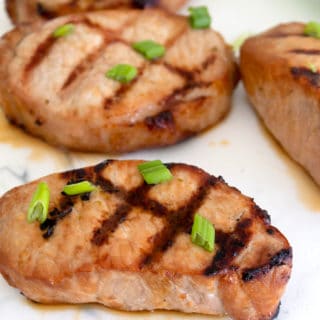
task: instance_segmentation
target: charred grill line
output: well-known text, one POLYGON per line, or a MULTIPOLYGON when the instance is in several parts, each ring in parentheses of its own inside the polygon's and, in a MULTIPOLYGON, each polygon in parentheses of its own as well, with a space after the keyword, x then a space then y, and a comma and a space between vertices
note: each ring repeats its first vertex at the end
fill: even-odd
POLYGON ((151 117, 147 117, 145 120, 145 123, 150 130, 157 129, 169 129, 174 130, 175 124, 174 117, 171 111, 169 110, 165 110, 167 111, 163 111, 156 115, 151 117))
POLYGON ((156 6, 159 1, 160 0, 131 0, 132 6, 139 9, 143 9, 147 7, 151 7, 156 6))
POLYGON ((251 281, 260 277, 268 273, 272 268, 284 265, 289 263, 292 259, 292 248, 286 248, 288 249, 283 249, 278 252, 272 257, 270 259, 269 263, 260 267, 256 268, 252 268, 244 270, 242 274, 242 280, 246 282, 251 281))
POLYGON ((121 204, 117 209, 115 213, 109 218, 103 221, 100 228, 97 228, 94 232, 93 236, 91 240, 92 243, 97 246, 100 246, 108 241, 109 236, 116 230, 121 223, 125 221, 126 217, 132 208, 130 206, 126 204, 121 204))
MULTIPOLYGON (((169 116, 170 108, 175 104, 174 102, 176 94, 180 94, 189 90, 195 87, 201 86, 204 84, 194 81, 195 74, 199 73, 210 64, 214 62, 216 57, 215 54, 212 54, 204 61, 200 69, 191 71, 176 67, 169 64, 162 60, 163 59, 150 61, 145 64, 138 70, 138 74, 136 78, 128 84, 121 85, 119 89, 115 93, 113 98, 107 98, 104 104, 104 108, 107 109, 111 108, 114 102, 118 102, 124 95, 132 89, 134 83, 138 82, 140 77, 150 65, 156 64, 161 65, 165 67, 171 72, 173 72, 185 79, 186 83, 180 88, 175 90, 171 93, 165 97, 159 102, 162 106, 163 111, 156 115, 150 117, 145 120, 145 124, 149 127, 157 127, 152 124, 150 119, 154 117, 162 117, 161 113, 164 112, 169 116)), ((169 39, 165 45, 167 52, 175 44, 177 40, 181 37, 188 31, 188 27, 183 28, 183 29, 170 39, 169 39)), ((170 124, 174 126, 173 121, 170 121, 170 124)), ((129 46, 131 47, 129 43, 124 42, 129 46)), ((207 83, 206 86, 211 84, 207 83)))
POLYGON ((58 221, 63 219, 71 213, 74 205, 73 201, 69 198, 62 196, 61 200, 60 198, 60 203, 59 208, 55 207, 49 214, 49 218, 43 223, 40 226, 40 230, 45 232, 42 235, 44 239, 46 239, 50 238, 53 234, 58 221))
POLYGON ((298 54, 309 55, 320 55, 320 49, 293 49, 288 52, 290 53, 298 54))
MULTIPOLYGON (((173 244, 176 237, 182 232, 187 233, 190 233, 193 222, 193 217, 196 212, 203 202, 207 195, 209 187, 215 185, 217 181, 215 177, 209 176, 205 180, 199 188, 197 192, 190 198, 187 204, 177 210, 173 211, 167 211, 164 216, 166 220, 166 225, 163 230, 156 234, 153 247, 150 253, 141 258, 140 269, 147 265, 156 260, 173 244)), ((154 210, 152 214, 155 214, 154 210)))
POLYGON ((270 216, 266 210, 261 209, 258 205, 254 205, 253 210, 254 215, 255 215, 262 219, 263 220, 265 224, 269 225, 271 223, 271 219, 270 216))
POLYGON ((53 11, 51 11, 45 8, 43 4, 39 2, 37 2, 36 7, 36 11, 39 16, 44 18, 47 19, 51 19, 56 17, 57 15, 58 14, 53 11))
POLYGON ((92 65, 101 55, 110 43, 116 41, 114 39, 105 37, 105 41, 102 44, 97 50, 93 52, 88 54, 70 73, 63 85, 61 89, 61 90, 65 90, 68 87, 82 74, 91 69, 92 65))
POLYGON ((93 170, 95 174, 101 174, 101 173, 107 166, 113 162, 115 161, 113 160, 106 160, 102 162, 101 162, 95 166, 94 166, 93 170))
POLYGON ((57 39, 51 36, 51 33, 48 38, 43 41, 37 48, 34 52, 33 56, 31 57, 29 61, 26 65, 24 72, 24 76, 27 77, 29 73, 30 72, 38 66, 48 54, 51 49, 56 42, 57 39))
POLYGON ((320 87, 320 74, 316 72, 314 72, 308 68, 306 67, 292 67, 290 70, 293 77, 297 79, 301 78, 301 77, 306 79, 312 86, 316 87, 320 87))
MULTIPOLYGON (((28 64, 26 65, 24 73, 27 76, 29 72, 40 64, 43 60, 49 53, 54 44, 56 43, 58 39, 53 37, 50 33, 47 39, 44 40, 38 47, 35 51, 28 64)), ((80 24, 82 23, 93 29, 95 29, 99 32, 103 34, 105 38, 106 29, 104 29, 99 25, 92 22, 89 19, 85 18, 81 20, 76 19, 72 20, 71 20, 67 23, 80 24)), ((65 83, 62 87, 69 85, 68 81, 69 82, 70 82, 74 81, 73 77, 77 77, 76 70, 78 66, 80 68, 79 64, 70 74, 67 78, 66 82, 65 83)))
POLYGON ((121 84, 121 86, 119 87, 111 98, 109 97, 106 98, 104 104, 104 109, 107 109, 105 110, 112 108, 112 105, 115 103, 119 102, 122 98, 124 96, 130 91, 132 90, 134 84, 138 81, 140 77, 144 72, 147 66, 147 64, 143 64, 138 70, 137 76, 129 83, 127 84, 121 84))
POLYGON ((219 246, 219 249, 216 254, 213 258, 211 265, 206 268, 204 272, 205 276, 211 276, 223 271, 227 268, 235 268, 232 265, 233 260, 238 256, 248 242, 251 236, 250 226, 252 225, 252 219, 243 219, 237 223, 235 230, 231 234, 216 230, 216 242, 219 246))
POLYGON ((280 32, 276 32, 271 34, 266 35, 266 37, 271 38, 284 38, 293 36, 300 37, 308 37, 308 35, 304 35, 303 33, 288 33, 280 32))

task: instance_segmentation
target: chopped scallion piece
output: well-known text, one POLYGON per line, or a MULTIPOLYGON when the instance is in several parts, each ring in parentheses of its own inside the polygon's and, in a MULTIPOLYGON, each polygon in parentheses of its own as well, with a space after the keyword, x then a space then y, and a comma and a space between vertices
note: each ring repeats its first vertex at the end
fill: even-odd
POLYGON ((144 40, 146 41, 142 41, 134 43, 133 46, 134 49, 141 54, 146 58, 150 60, 162 57, 165 53, 165 47, 162 45, 151 40, 144 40))
POLYGON ((53 37, 55 38, 64 37, 72 33, 73 32, 75 27, 74 24, 70 23, 63 25, 55 29, 53 33, 53 37))
POLYGON ((65 185, 63 189, 63 193, 70 196, 78 195, 94 191, 96 188, 93 184, 88 181, 82 181, 78 183, 65 185))
POLYGON ((134 66, 126 64, 118 64, 106 72, 106 77, 118 81, 122 83, 128 83, 133 80, 136 76, 137 74, 137 70, 134 66))
POLYGON ((309 63, 308 66, 309 70, 314 73, 317 73, 317 68, 315 64, 311 63, 309 63))
POLYGON ((240 35, 236 38, 232 44, 233 49, 236 53, 239 52, 240 49, 242 45, 248 37, 252 35, 253 34, 249 32, 245 32, 247 33, 244 33, 240 35))
POLYGON ((211 23, 211 18, 207 8, 208 7, 202 6, 198 7, 191 7, 188 9, 190 13, 189 20, 190 24, 193 29, 205 29, 210 27, 211 23))
POLYGON ((28 223, 31 223, 37 220, 41 223, 42 223, 47 219, 50 197, 50 193, 48 185, 44 182, 39 183, 30 203, 27 215, 27 219, 28 223))
POLYGON ((305 26, 304 30, 304 34, 315 38, 319 38, 320 40, 320 23, 312 21, 308 23, 305 26))
POLYGON ((147 184, 157 184, 168 181, 172 179, 172 175, 169 169, 159 160, 153 160, 155 161, 151 161, 143 163, 139 165, 138 164, 138 169, 142 175, 144 179, 147 184))
POLYGON ((215 230, 213 225, 207 219, 196 213, 194 217, 194 222, 192 228, 191 239, 193 243, 204 248, 206 250, 210 252, 212 252, 214 248, 215 234, 215 230))

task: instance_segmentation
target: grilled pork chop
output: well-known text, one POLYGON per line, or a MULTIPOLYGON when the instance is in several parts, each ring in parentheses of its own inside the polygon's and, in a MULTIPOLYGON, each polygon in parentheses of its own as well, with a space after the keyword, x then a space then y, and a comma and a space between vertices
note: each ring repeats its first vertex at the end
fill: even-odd
POLYGON ((221 36, 211 29, 199 30, 191 29, 187 18, 155 9, 143 10, 105 11, 60 17, 37 27, 33 26, 16 29, 3 37, 0 43, 0 103, 10 121, 22 127, 27 131, 48 141, 53 144, 80 150, 110 152, 121 152, 155 146, 169 145, 192 135, 218 122, 229 110, 232 91, 236 81, 236 68, 230 48, 225 44, 221 36), (167 48, 163 58, 149 61, 132 48, 132 43, 148 39, 162 44, 167 48), (139 75, 127 85, 105 77, 106 71, 118 64, 126 63, 135 66, 139 75), (55 29, 68 23, 73 23, 75 30, 65 37, 55 38, 52 35, 55 29))
POLYGON ((12 22, 16 24, 23 23, 28 23, 38 21, 42 21, 64 15, 81 12, 93 11, 107 9, 124 8, 122 7, 143 8, 157 6, 171 11, 175 11, 182 7, 186 0, 53 0, 55 1, 49 0, 6 0, 6 7, 12 22))
POLYGON ((246 90, 250 100, 268 128, 290 155, 294 159, 306 169, 318 184, 320 184, 320 70, 320 40, 304 35, 304 23, 289 23, 280 25, 259 35, 248 39, 241 48, 241 71, 246 90))
POLYGON ((198 168, 182 164, 167 164, 173 176, 171 181, 156 185, 146 185, 136 166, 142 161, 120 161, 110 160, 95 166, 48 176, 7 192, 0 200, 0 271, 10 284, 18 288, 30 299, 44 303, 78 303, 97 302, 113 308, 128 310, 146 310, 165 309, 216 315, 227 314, 236 320, 270 320, 276 312, 291 271, 292 252, 288 241, 275 227, 271 226, 268 214, 236 189, 228 186, 222 179, 210 175, 198 168), (29 202, 39 181, 47 181, 51 194, 49 219, 43 224, 28 224, 26 218, 29 202), (190 237, 193 217, 196 212, 210 220, 215 225, 216 237, 214 252, 210 253, 192 243, 190 237), (90 194, 69 197, 60 192, 68 182, 74 183, 85 179, 96 185, 97 189, 90 194))

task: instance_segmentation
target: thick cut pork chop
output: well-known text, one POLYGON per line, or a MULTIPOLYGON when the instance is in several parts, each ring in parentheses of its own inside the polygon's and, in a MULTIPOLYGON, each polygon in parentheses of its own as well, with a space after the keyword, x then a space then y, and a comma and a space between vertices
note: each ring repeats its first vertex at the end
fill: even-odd
POLYGON ((304 35, 304 23, 289 23, 280 25, 268 31, 247 40, 241 48, 241 71, 246 90, 250 100, 267 127, 293 159, 304 166, 317 183, 320 184, 320 64, 320 40, 304 35))
POLYGON ((236 68, 230 48, 225 44, 221 36, 211 29, 199 30, 192 30, 186 18, 155 9, 143 10, 105 11, 61 17, 37 27, 33 26, 16 29, 4 36, 0 42, 0 102, 9 120, 29 132, 54 144, 80 150, 111 152, 123 152, 147 147, 169 145, 188 137, 218 122, 229 110, 232 91, 236 81, 236 68), (149 61, 131 47, 133 43, 149 39, 166 46, 166 52, 163 58, 149 61), (105 76, 106 71, 118 64, 130 64, 138 69, 138 76, 128 84, 122 84, 105 76), (53 37, 54 30, 68 23, 74 24, 74 30, 71 34, 58 38, 53 37))
POLYGON ((12 22, 16 24, 23 23, 28 23, 38 21, 42 21, 64 15, 74 13, 110 9, 129 7, 135 8, 160 7, 172 11, 178 10, 187 0, 41 0, 43 1, 35 0, 6 0, 6 7, 12 22))
POLYGON ((7 192, 0 200, 0 271, 10 284, 18 288, 30 299, 44 303, 78 303, 97 302, 113 308, 128 310, 146 310, 165 309, 216 315, 226 314, 236 320, 270 320, 276 312, 291 271, 292 252, 288 241, 275 227, 271 226, 268 214, 236 189, 228 186, 221 178, 216 178, 195 167, 182 164, 167 164, 174 177, 171 181, 156 185, 146 185, 136 167, 141 161, 111 161, 92 167, 51 175, 7 192), (41 226, 37 223, 28 224, 26 219, 29 203, 39 181, 47 182, 51 191, 48 220, 41 226), (215 249, 211 253, 191 243, 190 234, 194 213, 199 213, 214 224, 216 232, 215 249), (81 181, 86 179, 96 185, 97 189, 88 195, 68 197, 60 192, 67 183, 81 181))

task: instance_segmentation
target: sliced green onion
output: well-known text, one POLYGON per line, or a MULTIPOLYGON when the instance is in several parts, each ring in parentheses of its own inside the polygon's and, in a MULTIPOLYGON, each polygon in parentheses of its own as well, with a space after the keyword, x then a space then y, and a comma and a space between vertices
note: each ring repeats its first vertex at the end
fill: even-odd
POLYGON ((305 25, 304 32, 304 34, 315 38, 319 38, 320 40, 320 23, 313 21, 310 22, 305 25))
POLYGON ((159 160, 153 160, 155 161, 151 161, 143 163, 139 165, 138 164, 138 169, 142 175, 144 179, 147 184, 157 184, 168 181, 172 179, 172 175, 169 169, 159 160))
POLYGON ((188 9, 190 13, 189 20, 190 24, 193 29, 205 29, 210 27, 211 23, 211 18, 209 13, 207 7, 203 6, 198 6, 200 7, 191 7, 188 9))
POLYGON ((133 46, 134 49, 141 54, 146 58, 150 60, 162 57, 165 53, 165 47, 162 45, 151 40, 144 40, 146 41, 142 41, 134 43, 133 46))
POLYGON ((54 30, 53 34, 52 34, 54 38, 64 37, 72 33, 73 32, 75 27, 74 24, 70 23, 60 26, 54 30))
POLYGON ((43 223, 47 218, 49 206, 50 197, 50 193, 48 185, 44 182, 39 183, 30 203, 27 215, 27 219, 28 223, 31 223, 37 220, 41 223, 43 223))
POLYGON ((83 181, 78 183, 65 185, 63 189, 63 193, 64 193, 71 196, 78 195, 91 192, 95 190, 97 188, 93 184, 88 181, 83 181))
POLYGON ((309 63, 308 66, 309 70, 314 73, 317 73, 317 68, 315 64, 311 63, 309 63))
POLYGON ((212 252, 214 248, 215 235, 215 231, 214 227, 210 221, 200 215, 196 213, 194 217, 194 222, 192 228, 191 239, 193 243, 201 247, 210 252, 212 252))
POLYGON ((248 37, 252 35, 252 33, 251 32, 247 32, 245 33, 244 33, 240 35, 233 41, 232 46, 234 51, 237 52, 238 52, 245 41, 248 37))
POLYGON ((122 83, 128 83, 133 80, 136 76, 137 74, 137 70, 134 66, 126 64, 118 64, 106 72, 106 77, 118 81, 122 83))

